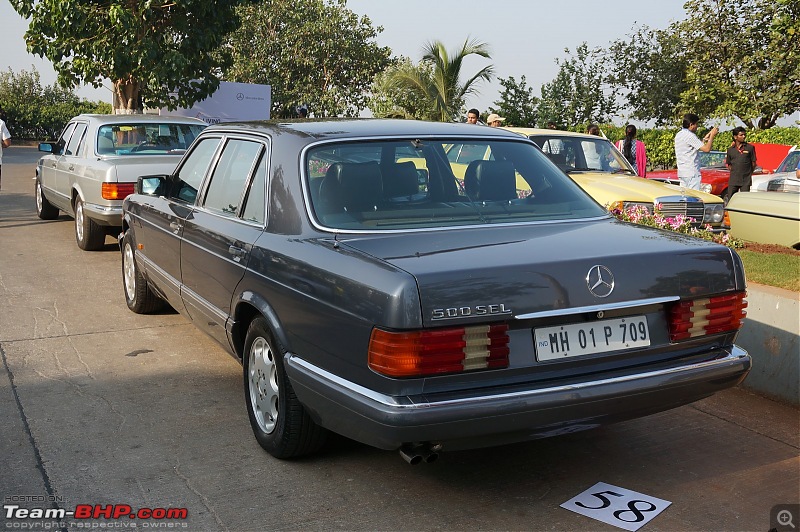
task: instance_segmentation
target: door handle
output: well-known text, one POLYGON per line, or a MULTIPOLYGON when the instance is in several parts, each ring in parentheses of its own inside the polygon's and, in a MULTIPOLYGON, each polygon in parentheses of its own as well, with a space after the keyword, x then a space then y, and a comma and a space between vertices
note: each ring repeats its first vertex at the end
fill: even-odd
POLYGON ((74 166, 72 164, 69 166, 69 170, 72 171, 74 170, 74 166))
POLYGON ((178 233, 182 227, 182 225, 180 221, 171 221, 169 225, 170 229, 175 233, 178 233))
POLYGON ((232 256, 234 261, 238 263, 240 260, 246 256, 247 252, 246 250, 230 244, 229 248, 229 252, 232 256))

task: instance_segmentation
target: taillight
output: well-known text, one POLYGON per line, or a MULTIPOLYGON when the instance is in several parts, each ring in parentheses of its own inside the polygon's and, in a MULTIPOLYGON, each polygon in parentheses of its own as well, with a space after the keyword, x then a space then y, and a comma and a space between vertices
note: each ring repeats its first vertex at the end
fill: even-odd
POLYGON ((110 200, 120 200, 134 193, 134 183, 102 183, 101 192, 103 198, 110 200))
POLYGON ((745 300, 746 292, 740 292, 733 294, 708 298, 681 301, 670 306, 668 313, 670 340, 672 342, 705 335, 736 331, 741 328, 746 314, 747 301, 745 300))
POLYGON ((374 329, 371 335, 368 354, 368 363, 370 368, 381 374, 394 377, 410 377, 450 373, 481 369, 504 368, 508 366, 509 347, 508 325, 500 324, 424 331, 396 332, 374 329))

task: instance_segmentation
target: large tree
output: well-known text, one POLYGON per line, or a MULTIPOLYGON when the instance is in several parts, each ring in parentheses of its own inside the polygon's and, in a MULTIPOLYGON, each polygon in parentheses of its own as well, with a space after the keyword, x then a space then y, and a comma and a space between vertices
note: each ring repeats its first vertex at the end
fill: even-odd
POLYGON ((151 107, 187 107, 213 93, 219 87, 219 76, 224 65, 224 57, 213 53, 225 35, 236 26, 235 1, 195 0, 98 0, 9 0, 19 15, 31 19, 25 38, 30 52, 47 58, 52 62, 62 86, 72 88, 82 83, 100 87, 104 79, 112 80, 116 112, 127 113, 140 112, 143 105, 151 107))
POLYGON ((618 87, 632 118, 644 121, 654 120, 658 126, 674 122, 681 95, 687 88, 686 75, 687 65, 682 43, 675 35, 673 30, 655 30, 641 25, 623 39, 613 41, 609 49, 610 53, 609 66, 611 72, 608 83, 618 87))
POLYGON ((467 96, 476 93, 480 81, 491 81, 495 68, 491 65, 484 67, 464 81, 461 80, 463 74, 462 70, 464 59, 469 56, 476 55, 487 59, 491 58, 488 45, 474 40, 466 40, 461 47, 449 53, 442 42, 438 41, 429 42, 424 45, 421 63, 425 63, 431 67, 430 76, 425 68, 409 69, 399 69, 393 72, 391 82, 395 87, 415 93, 423 100, 419 108, 432 107, 434 111, 429 120, 449 122, 454 120, 462 113, 467 96))
POLYGON ((644 25, 625 39, 614 41, 609 49, 613 59, 611 82, 621 90, 633 117, 642 120, 654 119, 659 125, 676 120, 686 112, 735 123, 737 119, 749 127, 766 129, 775 125, 777 119, 800 109, 800 5, 797 0, 691 0, 685 3, 688 18, 674 23, 664 30, 651 30, 644 25))
POLYGON ((229 81, 269 84, 272 88, 272 115, 278 117, 296 116, 297 108, 306 104, 314 116, 357 116, 362 109, 366 108, 369 88, 375 75, 385 69, 389 62, 391 49, 376 45, 375 38, 383 28, 373 26, 368 16, 360 17, 346 8, 346 0, 264 0, 257 3, 241 5, 238 10, 242 25, 229 36, 224 49, 233 52, 233 65, 224 74, 229 81))
POLYGON ((555 59, 560 68, 555 79, 541 87, 541 98, 538 108, 538 118, 541 124, 549 122, 576 125, 591 122, 608 122, 618 108, 616 100, 618 89, 608 83, 607 67, 603 51, 598 48, 590 50, 586 41, 577 47, 574 55, 566 48, 567 59, 555 59))
POLYGON ((527 86, 525 75, 522 75, 518 83, 512 75, 507 78, 499 78, 498 80, 503 89, 500 95, 500 100, 493 102, 496 107, 490 107, 489 111, 497 113, 506 118, 506 124, 521 127, 537 127, 537 107, 539 99, 533 95, 533 88, 527 86))
POLYGON ((687 88, 682 94, 678 112, 692 110, 698 114, 723 119, 738 118, 748 126, 764 129, 774 126, 779 117, 800 110, 800 2, 796 0, 688 0, 685 5, 688 17, 675 25, 676 33, 684 45, 687 65, 687 88), (698 36, 698 27, 703 30, 698 36))

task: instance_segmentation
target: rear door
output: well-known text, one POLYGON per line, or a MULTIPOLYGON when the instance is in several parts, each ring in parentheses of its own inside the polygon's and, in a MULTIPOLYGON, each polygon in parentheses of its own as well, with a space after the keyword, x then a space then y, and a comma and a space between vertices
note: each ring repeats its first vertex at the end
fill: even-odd
MULTIPOLYGON (((63 154, 59 160, 56 177, 56 185, 59 190, 71 198, 73 189, 78 181, 84 176, 86 169, 86 145, 85 140, 88 124, 84 122, 77 122, 74 130, 64 149, 63 154)), ((87 194, 82 189, 81 194, 87 194)), ((99 191, 100 186, 96 185, 99 191)), ((84 195, 83 199, 88 200, 84 195)), ((78 188, 82 188, 79 183, 78 188)))
POLYGON ((266 178, 269 160, 267 140, 242 137, 228 137, 204 188, 201 199, 185 222, 181 247, 182 296, 186 309, 197 326, 227 346, 226 322, 230 314, 233 291, 244 275, 252 245, 264 229, 266 178))

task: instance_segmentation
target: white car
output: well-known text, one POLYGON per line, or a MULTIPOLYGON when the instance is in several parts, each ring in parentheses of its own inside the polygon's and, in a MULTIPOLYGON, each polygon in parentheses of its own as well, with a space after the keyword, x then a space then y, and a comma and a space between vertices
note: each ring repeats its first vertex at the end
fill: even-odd
POLYGON ((36 168, 35 191, 37 214, 40 219, 49 220, 57 218, 60 210, 75 218, 75 233, 78 246, 84 250, 97 250, 103 247, 106 236, 122 226, 122 200, 133 192, 136 179, 142 175, 171 173, 190 144, 206 125, 201 119, 151 115, 97 115, 83 114, 73 118, 64 129, 58 141, 39 144, 39 151, 48 153, 39 160, 36 168))
POLYGON ((770 190, 781 191, 795 191, 799 181, 796 176, 796 171, 800 157, 800 150, 797 146, 793 146, 776 170, 773 174, 753 175, 752 180, 751 191, 766 191, 770 190))

